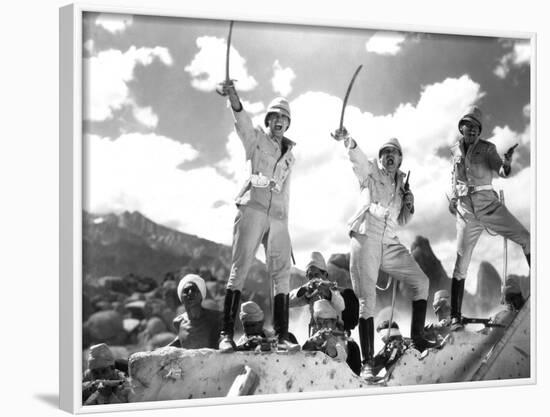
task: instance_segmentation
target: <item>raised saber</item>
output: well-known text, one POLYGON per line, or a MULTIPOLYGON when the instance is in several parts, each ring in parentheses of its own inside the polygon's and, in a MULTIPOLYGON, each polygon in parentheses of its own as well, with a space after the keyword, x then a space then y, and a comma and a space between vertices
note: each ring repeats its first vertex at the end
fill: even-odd
MULTIPOLYGON (((344 99, 342 107, 339 127, 338 132, 342 132, 344 119, 345 111, 347 104, 348 99, 353 85, 358 74, 362 67, 362 65, 359 65, 355 71, 351 80, 348 86, 344 99)), ((332 137, 337 140, 341 140, 335 135, 331 133, 332 137)))
MULTIPOLYGON (((232 32, 233 25, 234 21, 230 21, 229 31, 227 41, 226 57, 225 74, 225 78, 224 82, 220 83, 220 87, 222 87, 230 85, 233 81, 230 77, 229 73, 230 59, 230 52, 232 32)), ((223 91, 223 89, 218 88, 217 90, 216 88, 217 93, 223 96, 227 96, 226 95, 223 91)))

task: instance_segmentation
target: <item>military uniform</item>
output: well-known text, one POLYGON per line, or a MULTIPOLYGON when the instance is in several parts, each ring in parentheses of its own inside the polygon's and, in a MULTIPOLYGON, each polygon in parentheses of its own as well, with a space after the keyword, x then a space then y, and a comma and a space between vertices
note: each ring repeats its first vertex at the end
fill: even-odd
POLYGON ((402 159, 402 150, 398 140, 393 137, 379 149, 379 160, 368 158, 350 137, 347 141, 348 155, 360 186, 359 208, 348 223, 351 240, 350 273, 353 288, 359 300, 359 332, 363 363, 362 376, 367 379, 373 378, 374 336, 374 323, 373 319, 376 303, 376 286, 379 270, 386 272, 405 286, 412 302, 411 336, 417 349, 421 351, 433 345, 423 336, 429 285, 429 281, 408 250, 400 243, 395 230, 398 226, 405 225, 411 218, 414 210, 413 206, 408 207, 404 202, 406 194, 411 192, 405 189, 404 179, 405 175, 398 168, 393 174, 385 169, 380 159, 384 150, 396 149, 402 159))
MULTIPOLYGON (((234 324, 243 287, 258 248, 261 243, 265 246, 267 271, 272 281, 275 295, 273 305, 273 326, 278 338, 280 346, 284 345, 289 348, 300 348, 288 345, 288 299, 291 261, 291 245, 288 227, 288 217, 290 186, 290 174, 295 161, 292 150, 295 143, 278 133, 272 135, 269 129, 254 127, 248 114, 244 111, 235 91, 231 88, 229 94, 237 134, 244 146, 246 159, 250 162, 251 174, 236 198, 238 212, 234 223, 231 270, 226 287, 222 328, 219 347, 222 352, 234 351, 235 345, 233 341, 234 324)), ((267 128, 270 120, 288 128, 290 121, 290 106, 285 98, 276 98, 268 106, 264 122, 267 128), (284 118, 288 119, 288 124, 278 122, 284 118)))
POLYGON ((232 262, 227 288, 241 291, 259 246, 262 242, 266 249, 267 270, 275 286, 275 293, 288 293, 291 261, 291 248, 288 227, 288 215, 290 184, 289 177, 295 159, 292 153, 293 142, 286 138, 280 143, 273 139, 260 127, 254 127, 248 114, 244 111, 234 112, 236 131, 244 146, 246 159, 250 161, 251 175, 235 200, 239 210, 234 223, 232 262))
POLYGON ((494 173, 506 178, 510 173, 510 161, 514 148, 509 149, 505 164, 498 154, 494 144, 479 138, 482 128, 482 114, 480 109, 474 106, 459 120, 458 127, 462 137, 451 149, 453 157, 452 190, 451 211, 456 210, 457 248, 457 256, 453 272, 451 288, 451 321, 453 330, 461 330, 461 307, 464 290, 465 281, 473 250, 482 232, 486 228, 511 240, 521 246, 530 265, 530 235, 526 228, 517 220, 499 200, 497 194, 492 187, 492 180, 494 173))
POLYGON ((465 153, 463 140, 458 141, 451 149, 453 157, 453 178, 452 196, 458 200, 456 220, 457 238, 457 251, 458 255, 452 277, 463 281, 467 275, 468 268, 474 248, 481 234, 485 227, 507 238, 521 246, 525 254, 530 254, 530 235, 526 228, 500 202, 497 194, 491 186, 494 172, 503 178, 508 176, 503 168, 503 162, 496 149, 495 145, 488 141, 478 138, 465 153))
POLYGON ((348 223, 351 240, 350 274, 353 288, 359 299, 360 305, 360 317, 366 319, 374 316, 376 301, 376 284, 380 268, 409 288, 413 300, 427 299, 429 283, 428 279, 407 249, 400 243, 395 230, 397 226, 404 225, 411 219, 412 214, 403 204, 405 174, 399 170, 395 179, 374 159, 368 159, 358 146, 348 146, 348 154, 361 188, 360 195, 359 208, 348 223))

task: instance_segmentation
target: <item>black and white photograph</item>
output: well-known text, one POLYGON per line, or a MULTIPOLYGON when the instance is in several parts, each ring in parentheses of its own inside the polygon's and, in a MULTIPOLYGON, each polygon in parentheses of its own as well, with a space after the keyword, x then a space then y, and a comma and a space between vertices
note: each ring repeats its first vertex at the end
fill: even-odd
POLYGON ((60 11, 60 30, 73 36, 74 65, 60 74, 74 73, 74 95, 73 133, 60 142, 61 186, 71 184, 72 207, 61 204, 61 215, 71 213, 72 228, 62 225, 60 233, 73 239, 60 258, 61 348, 71 366, 70 379, 60 373, 62 409, 84 413, 389 394, 388 401, 402 393, 536 384, 536 327, 537 269, 531 270, 531 255, 537 260, 537 223, 535 97, 536 34, 527 32, 449 30, 398 25, 337 24, 296 19, 265 19, 219 13, 201 15, 65 5, 60 11))
POLYGON ((377 389, 393 386, 516 379, 531 381, 530 283, 532 175, 531 170, 531 40, 525 39, 87 12, 82 19, 83 122, 82 305, 82 404, 91 405, 321 391, 377 389))

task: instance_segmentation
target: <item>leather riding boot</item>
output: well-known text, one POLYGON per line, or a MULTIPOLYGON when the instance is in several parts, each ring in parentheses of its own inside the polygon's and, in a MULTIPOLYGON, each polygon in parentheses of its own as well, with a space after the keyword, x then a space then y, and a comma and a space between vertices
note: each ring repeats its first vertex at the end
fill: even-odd
POLYGON ((412 309, 411 330, 410 332, 412 341, 415 348, 421 352, 428 348, 433 348, 439 346, 437 342, 431 340, 427 340, 424 335, 424 330, 427 304, 427 300, 417 300, 412 302, 412 309))
POLYGON ((291 341, 289 337, 288 329, 289 323, 289 295, 280 293, 274 296, 273 326, 277 339, 277 348, 280 350, 291 351, 291 352, 300 350, 300 345, 291 341))
POLYGON ((219 345, 218 349, 223 353, 233 352, 236 346, 233 340, 235 320, 238 311, 241 292, 237 290, 226 289, 224 304, 222 329, 220 335, 219 345))
POLYGON ((462 330, 464 327, 462 323, 461 308, 464 291, 465 280, 459 280, 453 277, 451 288, 451 331, 455 331, 462 330))
POLYGON ((374 379, 373 370, 374 344, 374 324, 373 317, 369 317, 368 319, 360 318, 358 323, 360 346, 362 357, 361 377, 365 379, 374 379))

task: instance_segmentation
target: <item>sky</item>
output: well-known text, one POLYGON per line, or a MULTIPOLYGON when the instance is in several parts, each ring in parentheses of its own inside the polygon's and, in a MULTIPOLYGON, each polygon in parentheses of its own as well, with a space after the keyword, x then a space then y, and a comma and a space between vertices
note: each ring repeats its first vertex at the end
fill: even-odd
MULTIPOLYGON (((404 150, 402 170, 411 172, 410 185, 415 197, 415 216, 398 234, 408 248, 418 234, 427 238, 450 276, 453 268, 456 250, 454 218, 448 212, 446 195, 450 190, 450 147, 458 138, 457 122, 470 105, 479 105, 484 115, 482 137, 494 143, 501 154, 518 142, 511 178, 494 180, 495 190, 504 190, 506 204, 524 225, 530 230, 531 177, 530 80, 531 45, 527 40, 313 26, 239 22, 233 25, 230 71, 246 111, 261 126, 267 104, 276 96, 288 97, 293 118, 286 135, 297 144, 294 150, 297 161, 292 173, 289 229, 298 267, 304 268, 311 251, 320 251, 325 255, 350 251, 346 223, 356 209, 359 187, 343 146, 331 138, 330 132, 338 127, 343 97, 356 66, 363 65, 350 95, 344 125, 369 157, 376 157, 379 147, 390 137, 398 137, 404 150)), ((185 232, 230 245, 236 208, 233 202, 248 172, 241 142, 234 131, 233 119, 225 98, 217 94, 215 88, 225 77, 225 54, 229 21, 85 13, 83 28, 83 82, 84 208, 95 214, 138 210, 154 221, 185 232)), ((475 250, 468 276, 475 277, 481 260, 490 261, 500 272, 503 261, 503 239, 483 234, 475 250)), ((521 251, 514 243, 508 243, 508 273, 527 274, 528 269, 521 251)), ((475 278, 468 279, 466 288, 473 290, 475 278)))

